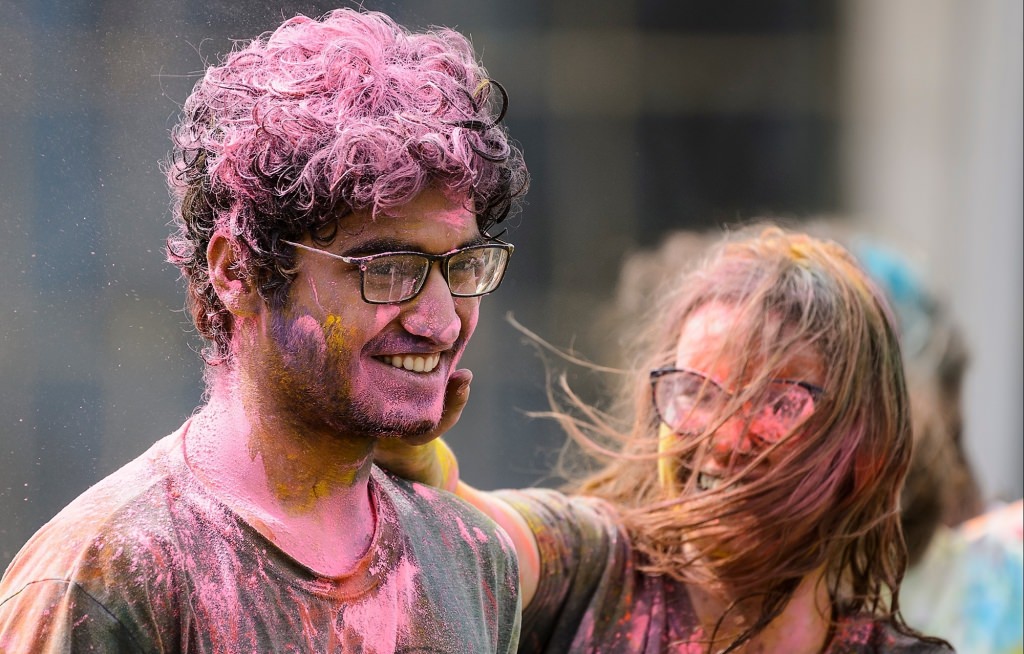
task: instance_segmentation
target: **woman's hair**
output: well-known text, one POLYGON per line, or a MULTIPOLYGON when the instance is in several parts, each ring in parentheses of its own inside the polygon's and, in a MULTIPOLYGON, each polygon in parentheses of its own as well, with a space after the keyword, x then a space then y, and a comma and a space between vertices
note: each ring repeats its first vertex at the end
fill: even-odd
POLYGON ((369 211, 373 217, 399 208, 430 187, 454 197, 465 197, 483 233, 507 217, 529 185, 521 152, 511 143, 501 122, 508 101, 505 92, 477 62, 471 44, 459 33, 446 29, 413 34, 381 13, 339 9, 317 20, 302 16, 291 18, 274 31, 237 47, 218 65, 209 67, 185 103, 182 118, 171 134, 174 146, 167 172, 177 232, 167 240, 168 259, 179 267, 188 283, 188 307, 200 334, 212 342, 205 359, 213 364, 228 359, 233 320, 210 285, 206 248, 214 232, 224 229, 240 246, 240 271, 254 281, 264 301, 279 307, 286 297, 293 252, 279 242, 311 235, 323 244, 333 239, 339 219, 354 211, 369 211))
MULTIPOLYGON (((970 356, 959 328, 942 298, 927 286, 904 255, 880 244, 850 224, 848 220, 825 217, 801 224, 800 229, 814 236, 837 241, 849 248, 868 276, 878 285, 892 308, 900 339, 911 409, 911 420, 914 437, 913 455, 901 496, 901 520, 911 569, 922 557, 939 525, 955 526, 983 511, 982 494, 966 454, 962 436, 962 384, 970 356)), ((600 334, 631 337, 636 316, 652 303, 666 280, 671 281, 701 256, 710 245, 721 238, 718 232, 677 231, 667 235, 655 250, 634 252, 624 262, 613 302, 600 317, 600 334)))
POLYGON ((635 359, 638 367, 630 383, 632 426, 623 433, 606 414, 584 403, 563 383, 570 410, 557 407, 552 414, 583 447, 607 461, 602 468, 573 485, 572 490, 606 499, 618 508, 646 571, 725 590, 733 597, 759 600, 760 615, 736 643, 752 636, 780 613, 802 579, 824 569, 835 615, 869 612, 912 634, 898 614, 898 589, 908 560, 898 520, 900 491, 911 457, 910 413, 898 340, 886 301, 848 252, 835 243, 759 224, 732 233, 710 250, 697 268, 683 277, 657 300, 635 359), (727 306, 736 320, 719 351, 710 353, 731 363, 732 378, 716 380, 736 392, 703 433, 679 438, 666 454, 680 463, 678 485, 670 490, 658 480, 659 420, 653 406, 648 371, 673 364, 682 327, 696 311, 713 303, 727 306), (769 446, 715 490, 696 491, 696 476, 715 428, 762 392, 789 353, 810 347, 823 363, 822 394, 811 417, 777 446, 769 446), (756 469, 774 451, 769 474, 743 479, 744 469, 756 469))

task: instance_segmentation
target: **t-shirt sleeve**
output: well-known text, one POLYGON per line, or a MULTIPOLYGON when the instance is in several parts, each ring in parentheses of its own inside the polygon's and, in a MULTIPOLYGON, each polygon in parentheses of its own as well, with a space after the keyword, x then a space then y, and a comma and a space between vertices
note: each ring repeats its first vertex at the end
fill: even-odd
POLYGON ((562 653, 586 648, 588 643, 599 642, 604 631, 619 623, 632 602, 634 579, 629 543, 612 507, 594 498, 572 497, 547 489, 530 489, 519 491, 500 491, 495 494, 523 515, 536 538, 540 557, 540 572, 537 592, 523 613, 520 652, 562 653))
POLYGON ((521 605, 520 601, 518 560, 515 556, 512 544, 504 534, 499 534, 497 538, 507 539, 502 541, 502 547, 499 555, 504 564, 500 566, 501 582, 499 587, 504 591, 499 594, 498 621, 498 641, 496 651, 500 654, 515 654, 519 648, 521 628, 521 605))
POLYGON ((58 579, 47 579, 33 582, 18 590, 12 596, 0 600, 0 652, 7 654, 43 654, 73 652, 144 652, 142 648, 127 628, 97 600, 75 583, 58 579))

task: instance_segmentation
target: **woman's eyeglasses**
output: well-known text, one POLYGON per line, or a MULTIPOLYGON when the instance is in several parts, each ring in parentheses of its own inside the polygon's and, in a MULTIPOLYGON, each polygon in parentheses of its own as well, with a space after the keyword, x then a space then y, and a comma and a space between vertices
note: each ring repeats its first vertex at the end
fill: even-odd
MULTIPOLYGON (((651 371, 650 376, 655 410, 663 423, 679 434, 703 434, 734 395, 705 375, 695 371, 668 367, 651 371)), ((763 442, 774 443, 782 439, 813 413, 816 401, 823 395, 824 389, 805 382, 785 379, 774 379, 769 381, 753 407, 742 412, 751 433, 763 442)))

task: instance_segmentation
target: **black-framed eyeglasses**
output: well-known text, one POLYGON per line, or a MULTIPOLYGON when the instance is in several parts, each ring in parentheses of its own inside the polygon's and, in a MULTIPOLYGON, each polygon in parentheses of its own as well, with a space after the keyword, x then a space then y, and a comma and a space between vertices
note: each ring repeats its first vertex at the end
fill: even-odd
MULTIPOLYGON (((655 410, 661 421, 675 432, 681 434, 703 434, 722 408, 734 395, 712 379, 697 371, 667 367, 650 371, 650 379, 655 410)), ((813 413, 816 401, 825 393, 823 388, 802 381, 787 379, 772 379, 767 384, 754 407, 744 413, 749 431, 760 440, 770 443, 778 442, 797 427, 813 413)))
POLYGON ((314 247, 283 239, 283 243, 314 253, 320 254, 359 267, 362 299, 369 304, 397 304, 413 299, 422 291, 433 262, 439 262, 441 271, 453 297, 477 297, 493 292, 500 284, 515 246, 498 240, 459 248, 438 255, 409 251, 386 252, 354 257, 339 255, 314 247))

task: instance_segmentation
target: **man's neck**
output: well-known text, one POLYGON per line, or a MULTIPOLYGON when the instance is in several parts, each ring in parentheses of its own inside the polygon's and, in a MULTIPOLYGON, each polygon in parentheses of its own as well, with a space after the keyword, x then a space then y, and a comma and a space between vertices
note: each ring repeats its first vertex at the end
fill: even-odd
POLYGON ((205 486, 234 511, 293 558, 321 574, 335 577, 348 571, 364 556, 374 533, 375 517, 368 486, 374 443, 370 438, 355 439, 293 423, 273 410, 273 404, 245 394, 236 380, 222 379, 211 391, 210 401, 193 417, 185 436, 186 457, 190 467, 205 486))

